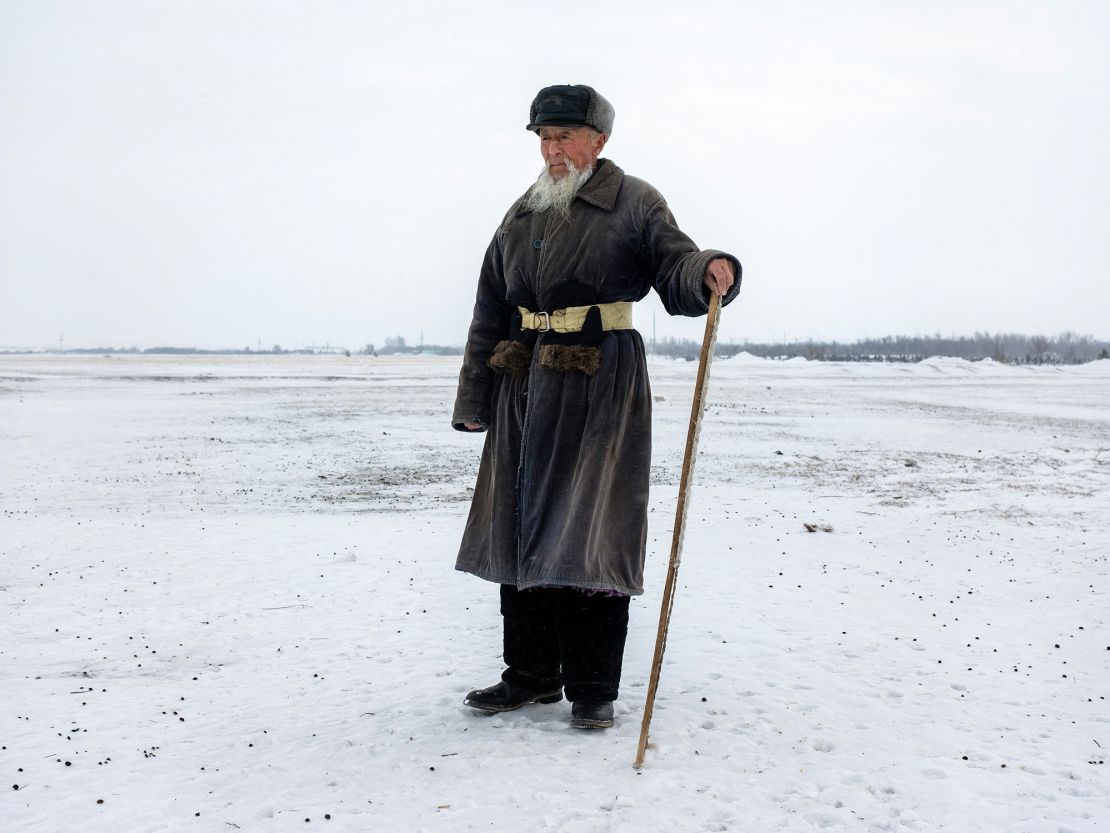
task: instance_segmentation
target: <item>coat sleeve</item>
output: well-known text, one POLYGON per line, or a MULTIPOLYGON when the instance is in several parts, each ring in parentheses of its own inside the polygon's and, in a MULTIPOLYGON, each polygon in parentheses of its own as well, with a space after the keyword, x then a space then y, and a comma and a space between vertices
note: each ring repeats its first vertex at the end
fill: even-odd
POLYGON ((695 243, 680 230, 666 202, 660 197, 646 212, 640 255, 642 272, 650 278, 668 313, 672 315, 699 316, 707 313, 709 304, 709 291, 702 280, 709 261, 721 257, 732 261, 735 271, 735 283, 722 300, 727 306, 736 296, 740 287, 742 275, 741 263, 733 255, 713 249, 699 250, 695 243))
POLYGON ((452 419, 452 425, 456 430, 465 431, 464 423, 469 422, 488 427, 490 421, 492 394, 497 375, 488 367, 487 362, 497 342, 508 337, 513 307, 507 302, 501 248, 501 230, 499 229, 488 247, 480 273, 476 299, 464 354, 452 419))

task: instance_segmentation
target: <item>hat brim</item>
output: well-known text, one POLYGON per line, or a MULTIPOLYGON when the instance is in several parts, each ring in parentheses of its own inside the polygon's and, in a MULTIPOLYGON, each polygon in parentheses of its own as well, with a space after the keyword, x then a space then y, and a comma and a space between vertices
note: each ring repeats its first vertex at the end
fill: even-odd
POLYGON ((535 131, 543 127, 589 127, 591 126, 581 121, 576 121, 559 119, 535 122, 526 125, 526 130, 535 131))

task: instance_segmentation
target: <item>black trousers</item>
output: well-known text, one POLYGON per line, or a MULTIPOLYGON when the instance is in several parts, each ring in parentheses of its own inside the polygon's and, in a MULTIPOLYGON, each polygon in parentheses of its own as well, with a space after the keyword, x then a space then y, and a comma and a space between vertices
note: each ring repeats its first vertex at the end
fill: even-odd
POLYGON ((628 621, 629 597, 587 593, 574 588, 562 587, 519 590, 514 585, 501 585, 501 611, 504 622, 504 660, 508 667, 502 676, 505 680, 545 689, 555 689, 562 685, 568 700, 594 699, 609 701, 617 700, 628 621))

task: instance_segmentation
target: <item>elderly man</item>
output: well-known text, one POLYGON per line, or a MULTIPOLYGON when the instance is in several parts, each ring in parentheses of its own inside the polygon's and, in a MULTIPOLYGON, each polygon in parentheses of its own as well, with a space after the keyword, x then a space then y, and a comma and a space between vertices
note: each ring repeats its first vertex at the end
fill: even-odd
POLYGON ((506 669, 499 684, 468 693, 466 705, 489 712, 509 711, 530 703, 572 700, 572 727, 604 728, 612 725, 627 629, 629 597, 643 592, 650 460, 651 400, 643 341, 631 322, 631 305, 654 288, 670 314, 697 316, 707 313, 710 292, 730 302, 740 287, 740 264, 731 254, 698 248, 678 227, 662 195, 600 155, 613 130, 614 109, 588 85, 558 85, 541 90, 531 105, 528 130, 538 133, 544 167, 539 179, 509 209, 489 246, 482 265, 452 422, 457 430, 487 431, 476 486, 455 568, 500 584, 506 669))

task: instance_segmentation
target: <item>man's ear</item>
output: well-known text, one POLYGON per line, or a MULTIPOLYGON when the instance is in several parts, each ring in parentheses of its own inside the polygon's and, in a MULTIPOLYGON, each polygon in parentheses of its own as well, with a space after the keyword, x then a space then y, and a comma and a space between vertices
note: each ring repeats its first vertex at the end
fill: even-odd
POLYGON ((608 139, 608 135, 603 133, 599 133, 597 140, 598 144, 596 149, 597 151, 596 155, 600 155, 608 139))

